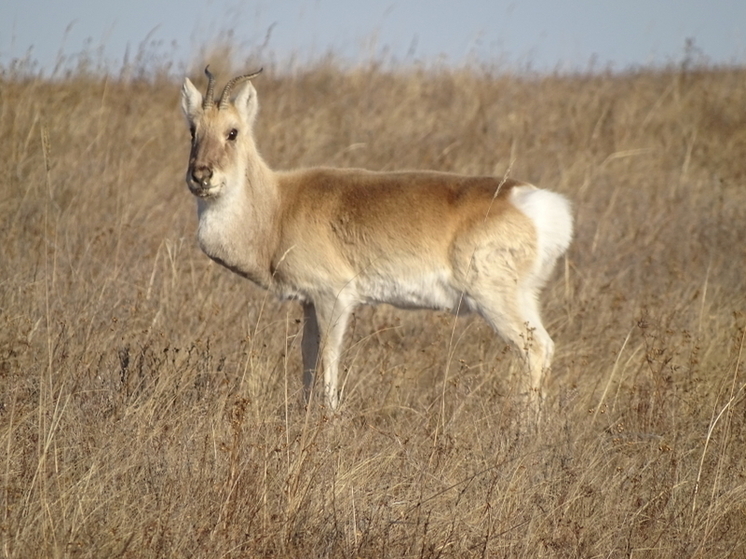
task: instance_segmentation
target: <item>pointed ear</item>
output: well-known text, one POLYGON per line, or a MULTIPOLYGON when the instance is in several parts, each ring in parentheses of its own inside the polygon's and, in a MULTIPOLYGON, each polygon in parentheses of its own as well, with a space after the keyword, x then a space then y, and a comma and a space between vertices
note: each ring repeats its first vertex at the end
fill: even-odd
POLYGON ((189 121, 193 121, 202 107, 203 96, 187 77, 185 80, 182 88, 181 105, 184 114, 189 121))
POLYGON ((235 99, 234 104, 236 108, 248 123, 253 126, 254 121, 258 110, 258 103, 257 94, 255 89, 251 82, 246 81, 238 92, 235 99))

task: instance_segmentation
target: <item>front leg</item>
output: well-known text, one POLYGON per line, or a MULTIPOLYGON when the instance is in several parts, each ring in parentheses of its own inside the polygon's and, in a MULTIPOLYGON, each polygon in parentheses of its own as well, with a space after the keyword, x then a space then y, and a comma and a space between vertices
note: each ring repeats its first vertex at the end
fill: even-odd
POLYGON ((305 323, 302 345, 304 366, 304 382, 308 394, 313 381, 313 376, 318 364, 319 346, 321 354, 321 366, 324 377, 324 390, 327 402, 331 409, 336 409, 339 403, 338 368, 342 344, 349 317, 353 309, 354 305, 340 297, 330 300, 316 301, 313 305, 309 304, 304 305, 305 323))

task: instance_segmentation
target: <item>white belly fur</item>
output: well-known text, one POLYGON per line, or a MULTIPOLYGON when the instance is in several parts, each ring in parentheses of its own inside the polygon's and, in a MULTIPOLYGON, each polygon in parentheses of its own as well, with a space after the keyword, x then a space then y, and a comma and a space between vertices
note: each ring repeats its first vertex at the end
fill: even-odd
POLYGON ((361 304, 375 304, 386 303, 404 309, 428 309, 445 311, 462 314, 470 310, 466 298, 451 286, 446 272, 442 271, 407 277, 385 276, 358 278, 355 286, 359 295, 361 304))

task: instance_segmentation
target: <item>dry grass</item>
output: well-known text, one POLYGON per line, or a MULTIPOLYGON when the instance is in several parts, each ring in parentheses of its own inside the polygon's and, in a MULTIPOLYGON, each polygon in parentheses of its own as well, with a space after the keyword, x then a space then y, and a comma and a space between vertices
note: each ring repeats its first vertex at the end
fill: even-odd
POLYGON ((195 204, 183 182, 189 135, 178 109, 179 83, 158 75, 143 82, 74 74, 53 83, 8 72, 0 80, 0 151, 6 170, 0 183, 0 554, 4 557, 676 557, 743 557, 746 553, 746 375, 743 351, 746 315, 746 70, 705 68, 592 76, 519 78, 472 69, 387 72, 374 68, 345 71, 321 63, 313 72, 292 77, 264 75, 256 81, 262 107, 257 132, 260 148, 274 168, 321 164, 379 169, 428 168, 469 173, 504 173, 564 192, 575 202, 577 238, 545 294, 544 315, 558 348, 543 425, 535 436, 516 429, 515 375, 521 373, 518 357, 479 320, 380 308, 358 311, 346 347, 346 396, 338 418, 300 404, 299 307, 280 303, 209 261, 195 245, 195 204))

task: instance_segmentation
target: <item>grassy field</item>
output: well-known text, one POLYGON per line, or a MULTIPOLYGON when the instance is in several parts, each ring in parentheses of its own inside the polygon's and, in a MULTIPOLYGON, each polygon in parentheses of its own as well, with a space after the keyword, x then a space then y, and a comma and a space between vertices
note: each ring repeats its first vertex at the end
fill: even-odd
MULTIPOLYGON (((333 64, 320 64, 306 73, 281 77, 268 68, 255 82, 261 107, 256 133, 260 149, 273 168, 318 165, 508 174, 563 193, 573 200, 577 237, 543 295, 545 325, 558 345, 541 426, 535 434, 520 428, 519 357, 479 319, 370 307, 355 314, 344 352, 344 398, 339 415, 302 405, 299 340, 301 311, 296 303, 282 303, 213 263, 196 247, 196 204, 184 182, 190 137, 178 107, 180 81, 163 76, 127 80, 73 72, 61 80, 39 80, 10 70, 0 74, 0 152, 5 169, 0 192, 0 557, 237 557, 412 558, 481 557, 746 557, 746 135, 746 70, 713 68, 642 70, 622 74, 520 77, 477 69, 385 71, 376 67, 341 70, 333 64)), ((246 68, 218 70, 219 82, 246 68)))

